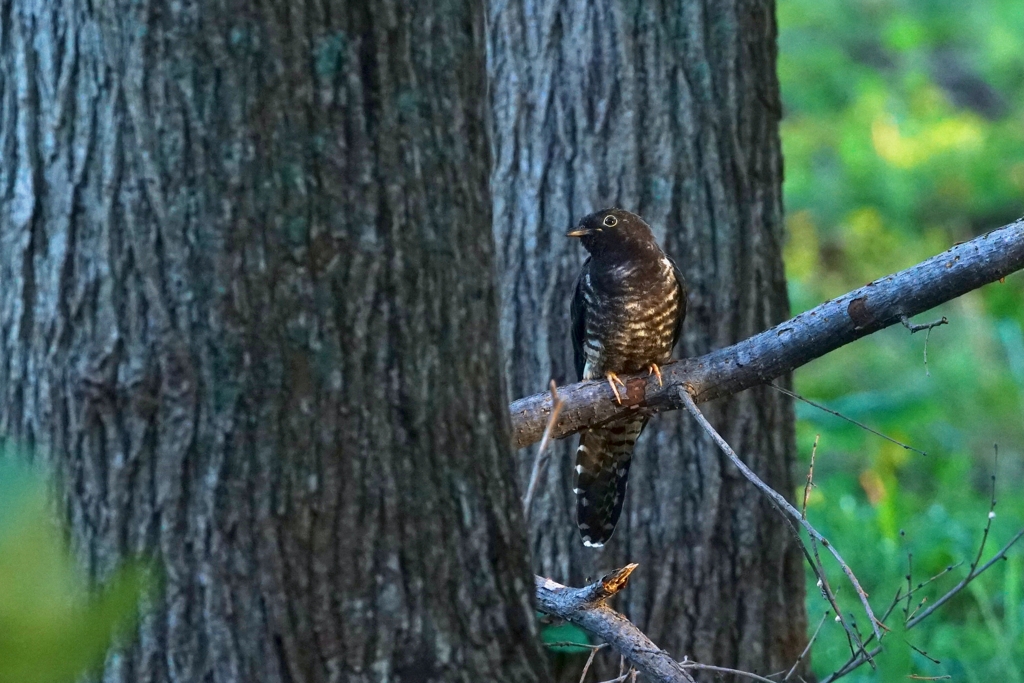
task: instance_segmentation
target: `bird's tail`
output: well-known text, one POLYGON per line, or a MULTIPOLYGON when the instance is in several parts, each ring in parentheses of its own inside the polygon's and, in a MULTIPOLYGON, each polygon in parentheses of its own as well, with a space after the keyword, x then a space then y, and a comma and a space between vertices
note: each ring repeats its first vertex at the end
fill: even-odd
POLYGON ((622 509, 634 445, 647 422, 647 417, 632 416, 582 433, 576 459, 575 489, 577 505, 577 522, 584 545, 591 547, 602 547, 612 535, 622 509))

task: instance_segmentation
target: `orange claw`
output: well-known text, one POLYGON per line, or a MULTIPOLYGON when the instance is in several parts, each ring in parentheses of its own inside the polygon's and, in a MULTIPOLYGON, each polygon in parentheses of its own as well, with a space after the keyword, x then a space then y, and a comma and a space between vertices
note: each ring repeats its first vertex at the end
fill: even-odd
POLYGON ((648 367, 648 377, 652 374, 656 376, 658 380, 659 386, 663 386, 663 382, 662 377, 659 366, 655 363, 651 363, 648 367))
POLYGON ((617 383, 625 389, 627 385, 613 372, 606 373, 606 377, 618 404, 622 405, 621 395, 615 385, 617 383))

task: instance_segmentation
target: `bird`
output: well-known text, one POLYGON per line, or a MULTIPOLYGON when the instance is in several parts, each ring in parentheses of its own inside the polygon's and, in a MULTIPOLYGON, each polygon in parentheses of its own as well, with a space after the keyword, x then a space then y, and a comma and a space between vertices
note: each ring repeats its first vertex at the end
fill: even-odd
MULTIPOLYGON (((669 361, 680 334, 686 311, 685 281, 677 265, 659 246, 649 225, 639 216, 623 209, 609 208, 586 215, 566 236, 579 239, 589 254, 575 282, 571 305, 571 332, 576 372, 580 380, 606 379, 617 402, 622 403, 619 387, 626 387, 617 374, 647 370, 662 382, 659 366, 669 361)), ((576 458, 574 485, 578 529, 585 547, 601 547, 610 539, 621 513, 634 446, 649 418, 637 413, 582 432, 576 458)))

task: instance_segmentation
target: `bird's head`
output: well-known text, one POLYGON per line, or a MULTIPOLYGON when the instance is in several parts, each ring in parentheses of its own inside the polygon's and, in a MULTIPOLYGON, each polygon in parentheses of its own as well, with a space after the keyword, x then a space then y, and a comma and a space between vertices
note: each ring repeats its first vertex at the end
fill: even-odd
POLYGON ((646 252, 651 249, 657 249, 656 241, 649 225, 636 214, 618 208, 608 208, 590 214, 581 219, 577 227, 567 233, 567 236, 580 238, 582 244, 586 250, 595 256, 618 253, 629 254, 646 252))

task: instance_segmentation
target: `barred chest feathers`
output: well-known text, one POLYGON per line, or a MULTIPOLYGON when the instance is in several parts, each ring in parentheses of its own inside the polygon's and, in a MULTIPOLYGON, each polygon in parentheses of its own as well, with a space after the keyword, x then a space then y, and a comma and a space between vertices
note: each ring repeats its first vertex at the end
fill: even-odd
POLYGON ((636 259, 623 263, 604 263, 605 259, 591 259, 584 267, 580 289, 587 311, 583 340, 585 363, 581 379, 600 379, 608 372, 623 373, 637 371, 653 363, 663 364, 669 360, 674 343, 682 296, 681 287, 676 277, 674 264, 658 250, 645 259, 636 259))

